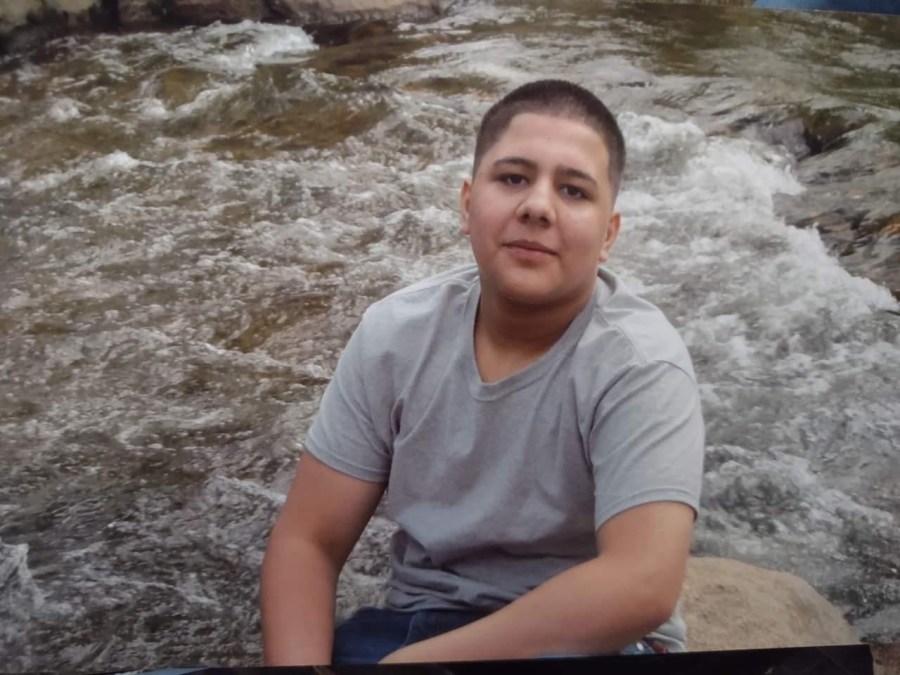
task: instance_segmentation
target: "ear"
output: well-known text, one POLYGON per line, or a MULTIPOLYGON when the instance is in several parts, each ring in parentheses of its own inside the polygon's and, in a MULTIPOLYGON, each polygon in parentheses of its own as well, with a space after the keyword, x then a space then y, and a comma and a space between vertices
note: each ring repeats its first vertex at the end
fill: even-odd
POLYGON ((620 229, 621 217, 619 212, 614 212, 610 217, 607 224, 604 242, 598 260, 601 263, 605 263, 609 258, 609 253, 618 235, 620 229))
POLYGON ((461 215, 461 231, 463 234, 468 236, 470 232, 469 219, 469 215, 471 191, 471 180, 467 179, 462 184, 460 199, 461 215))

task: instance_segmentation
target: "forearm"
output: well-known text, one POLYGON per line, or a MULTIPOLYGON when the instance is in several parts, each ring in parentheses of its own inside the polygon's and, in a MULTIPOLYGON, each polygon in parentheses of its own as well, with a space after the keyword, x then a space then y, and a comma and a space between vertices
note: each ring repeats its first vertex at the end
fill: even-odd
POLYGON ((454 631, 410 646, 393 654, 390 661, 449 661, 529 658, 548 655, 578 655, 612 653, 641 638, 667 619, 678 597, 647 574, 627 564, 606 560, 601 557, 579 565, 549 580, 509 605, 485 618, 454 631))
POLYGON ((261 603, 265 664, 269 666, 286 665, 321 665, 330 663, 333 638, 335 594, 338 571, 334 562, 318 548, 313 545, 278 532, 275 528, 263 563, 261 585, 261 603))

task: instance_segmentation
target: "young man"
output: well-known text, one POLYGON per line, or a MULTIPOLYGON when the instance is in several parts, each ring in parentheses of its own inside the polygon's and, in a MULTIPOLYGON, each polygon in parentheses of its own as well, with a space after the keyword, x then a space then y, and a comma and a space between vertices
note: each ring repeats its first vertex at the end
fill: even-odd
POLYGON ((472 179, 462 185, 462 230, 470 239, 477 266, 450 271, 402 290, 369 307, 343 354, 307 438, 298 472, 270 541, 262 575, 262 609, 266 660, 269 665, 508 659, 684 647, 684 627, 676 611, 700 492, 704 426, 688 351, 657 308, 629 293, 616 276, 602 268, 621 226, 614 204, 625 161, 624 141, 612 114, 590 92, 564 81, 540 81, 516 89, 487 112, 478 133, 472 179), (392 574, 385 609, 364 609, 333 632, 337 575, 387 487, 389 515, 400 525, 391 547, 392 574))

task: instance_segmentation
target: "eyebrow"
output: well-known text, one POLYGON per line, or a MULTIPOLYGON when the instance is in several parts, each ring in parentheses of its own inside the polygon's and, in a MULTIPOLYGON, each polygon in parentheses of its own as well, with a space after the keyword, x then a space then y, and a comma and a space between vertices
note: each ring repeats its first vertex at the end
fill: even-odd
MULTIPOLYGON (((533 171, 537 169, 537 163, 531 160, 522 157, 514 156, 510 156, 496 160, 493 164, 494 167, 500 167, 503 165, 513 165, 520 166, 533 171)), ((590 183, 596 187, 599 183, 590 175, 577 169, 569 167, 563 167, 560 171, 562 175, 572 178, 580 179, 590 183)))

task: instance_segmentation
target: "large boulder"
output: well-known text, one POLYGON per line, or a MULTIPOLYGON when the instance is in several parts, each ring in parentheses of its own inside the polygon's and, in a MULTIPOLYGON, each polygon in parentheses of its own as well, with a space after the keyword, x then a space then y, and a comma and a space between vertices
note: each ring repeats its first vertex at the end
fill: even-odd
POLYGON ((821 596, 806 582, 791 574, 764 569, 729 559, 715 558, 693 558, 689 563, 683 596, 685 619, 689 628, 689 649, 703 650, 744 649, 847 644, 860 643, 859 637, 837 609, 821 596))
MULTIPOLYGON (((806 582, 791 574, 764 569, 732 560, 712 557, 690 559, 683 594, 685 620, 689 628, 689 649, 693 651, 836 645, 860 643, 859 637, 837 609, 821 596, 806 582)), ((900 675, 900 644, 871 644, 875 675, 900 675)))

